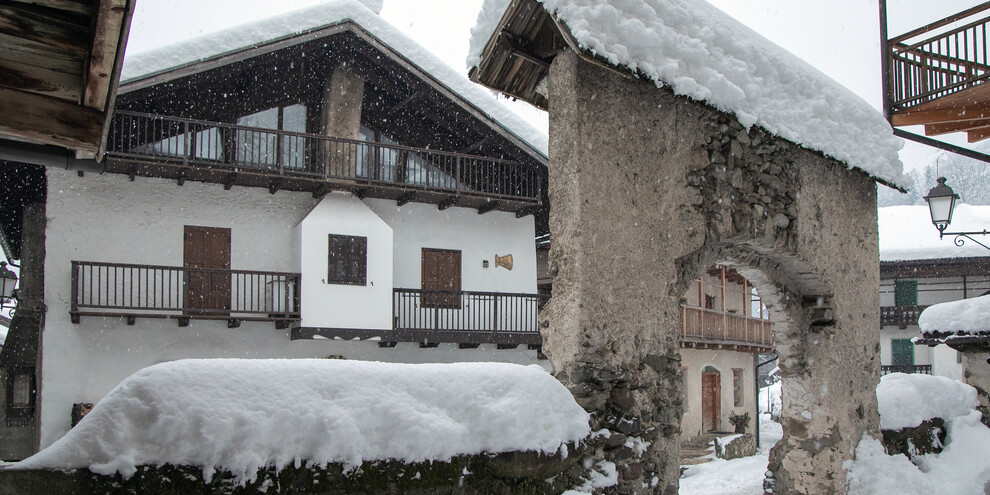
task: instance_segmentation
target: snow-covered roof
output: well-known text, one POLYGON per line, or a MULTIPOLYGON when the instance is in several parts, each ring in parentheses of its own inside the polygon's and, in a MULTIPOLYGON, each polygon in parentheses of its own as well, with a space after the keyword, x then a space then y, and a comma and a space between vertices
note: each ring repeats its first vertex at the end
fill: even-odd
POLYGON ((222 55, 349 21, 353 22, 431 76, 448 89, 476 107, 508 131, 546 156, 548 136, 499 103, 490 91, 470 81, 467 77, 451 67, 363 5, 353 0, 332 0, 313 7, 211 33, 178 43, 125 57, 121 78, 121 86, 189 64, 217 57, 222 55))
POLYGON ((409 462, 450 459, 454 455, 516 451, 536 451, 555 455, 564 443, 580 441, 590 433, 588 414, 577 404, 568 390, 541 367, 497 363, 407 364, 318 359, 255 360, 247 359, 193 359, 163 363, 140 370, 119 384, 74 428, 46 449, 12 467, 17 468, 88 468, 96 473, 132 475, 137 466, 167 464, 201 466, 208 481, 215 470, 228 470, 242 482, 252 480, 260 467, 272 466, 280 469, 286 465, 341 463, 352 469, 364 461, 393 459, 409 462))
MULTIPOLYGON (((635 74, 653 81, 657 86, 668 85, 675 93, 699 100, 732 114, 746 127, 757 125, 783 138, 830 156, 885 182, 905 189, 910 186, 897 155, 903 141, 893 136, 891 127, 879 112, 851 91, 703 0, 537 0, 566 25, 581 49, 616 66, 626 67, 635 74)), ((496 30, 511 0, 485 0, 472 36, 467 63, 471 68, 479 64, 485 46, 496 30)))
POLYGON ((950 333, 960 335, 973 335, 990 332, 990 294, 973 298, 934 304, 925 309, 918 318, 919 327, 922 333, 950 333))
MULTIPOLYGON (((932 224, 928 206, 892 206, 878 209, 880 260, 888 261, 923 260, 944 258, 985 257, 989 251, 968 239, 962 246, 955 246, 954 241, 955 236, 949 236, 939 239, 938 231, 932 224)), ((953 214, 949 231, 981 231, 990 225, 990 206, 958 204, 953 214)))

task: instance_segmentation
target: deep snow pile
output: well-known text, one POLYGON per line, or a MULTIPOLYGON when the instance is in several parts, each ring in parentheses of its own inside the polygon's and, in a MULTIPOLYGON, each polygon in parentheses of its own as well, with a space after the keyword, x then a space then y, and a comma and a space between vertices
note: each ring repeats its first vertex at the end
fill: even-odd
MULTIPOLYGON (((136 54, 127 54, 122 69, 121 84, 144 78, 159 72, 245 48, 251 47, 292 35, 310 31, 351 20, 366 30, 448 88, 468 101, 512 133, 546 155, 548 139, 546 133, 536 129, 516 114, 499 103, 491 92, 472 82, 465 76, 445 63, 362 4, 352 0, 330 0, 319 5, 256 22, 238 26, 194 38, 183 42, 136 54)), ((380 1, 364 0, 368 5, 380 7, 380 1)))
POLYGON ((940 454, 919 455, 910 460, 904 455, 891 456, 886 454, 881 443, 866 435, 856 448, 856 460, 847 462, 849 489, 849 495, 870 495, 884 493, 895 493, 903 495, 926 495, 934 493, 951 493, 955 495, 983 495, 985 485, 990 479, 990 458, 984 454, 990 450, 990 430, 980 422, 981 414, 976 410, 976 393, 974 388, 951 379, 918 374, 893 374, 883 377, 877 391, 882 428, 914 426, 935 415, 946 420, 947 429, 946 446, 940 454), (918 409, 906 412, 902 409, 918 409))
POLYGON ((946 377, 918 374, 891 373, 882 377, 876 390, 882 430, 899 430, 918 426, 924 421, 934 418, 952 418, 966 415, 977 407, 978 403, 976 389, 969 385, 946 377))
POLYGON ((936 304, 928 307, 921 314, 918 321, 921 332, 934 332, 960 334, 975 334, 983 332, 990 332, 990 294, 978 297, 936 304))
MULTIPOLYGON (((986 249, 971 241, 966 241, 963 246, 953 245, 954 236, 949 236, 939 239, 938 231, 932 224, 929 209, 926 205, 882 207, 878 209, 879 239, 880 261, 916 260, 955 257, 980 257, 988 255, 986 249)), ((990 206, 957 204, 950 227, 950 231, 982 231, 990 222, 990 206)))
MULTIPOLYGON (((897 153, 902 144, 881 114, 858 96, 806 63, 703 0, 540 0, 548 12, 553 12, 567 26, 582 49, 615 65, 624 67, 658 85, 668 85, 675 93, 706 102, 719 109, 735 115, 744 126, 758 125, 783 138, 833 157, 891 184, 906 188, 910 186, 897 153)), ((485 45, 498 26, 510 0, 485 0, 472 34, 467 66, 477 66, 485 45)))
POLYGON ((88 468, 97 473, 132 475, 137 465, 171 464, 201 466, 208 480, 217 469, 229 470, 242 481, 253 479, 257 470, 268 465, 279 468, 296 463, 322 464, 338 462, 352 468, 368 460, 395 459, 410 462, 448 459, 454 455, 514 451, 558 452, 563 443, 579 441, 589 434, 588 416, 562 384, 540 367, 498 363, 408 364, 316 359, 299 360, 198 359, 168 362, 142 369, 119 384, 74 428, 48 448, 14 466, 18 468, 88 468))

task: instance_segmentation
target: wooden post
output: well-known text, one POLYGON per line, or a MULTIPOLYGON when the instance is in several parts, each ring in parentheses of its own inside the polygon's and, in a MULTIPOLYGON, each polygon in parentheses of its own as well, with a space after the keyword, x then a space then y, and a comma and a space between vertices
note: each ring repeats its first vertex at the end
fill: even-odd
POLYGON ((748 282, 744 277, 743 282, 743 291, 742 293, 743 309, 742 313, 744 325, 745 338, 747 342, 750 342, 750 337, 749 310, 747 302, 747 298, 749 294, 748 282))
POLYGON ((726 271, 725 266, 721 266, 720 274, 721 282, 721 300, 722 322, 722 335, 723 341, 727 340, 727 322, 728 320, 726 308, 726 271))

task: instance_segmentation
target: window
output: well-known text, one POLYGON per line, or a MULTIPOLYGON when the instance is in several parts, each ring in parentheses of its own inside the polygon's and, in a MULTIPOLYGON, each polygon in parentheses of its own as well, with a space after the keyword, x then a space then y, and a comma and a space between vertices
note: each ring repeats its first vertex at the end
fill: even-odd
POLYGON ((704 305, 705 309, 714 309, 715 296, 706 294, 704 297, 705 301, 704 300, 704 305))
POLYGON ((743 369, 733 368, 733 393, 734 407, 739 407, 743 406, 743 369))
POLYGON ((914 345, 911 341, 911 339, 892 339, 891 344, 892 353, 891 360, 891 365, 896 366, 908 366, 914 364, 914 345))
MULTIPOLYGON (((279 165, 294 169, 305 168, 305 139, 299 136, 289 135, 278 136, 274 133, 250 129, 237 129, 235 138, 237 143, 237 157, 238 163, 271 167, 279 165)), ((236 120, 237 125, 261 129, 279 130, 302 133, 306 132, 307 110, 305 104, 292 104, 294 105, 274 107, 241 117, 236 120)))
POLYGON ((34 368, 7 368, 7 385, 6 395, 7 401, 6 420, 7 426, 16 426, 25 424, 31 420, 34 415, 36 391, 34 368))
POLYGON ((367 238, 363 237, 329 234, 328 275, 327 283, 331 284, 354 285, 366 286, 367 258, 367 238))
POLYGON ((897 280, 895 283, 895 306, 912 306, 917 305, 917 280, 897 280))

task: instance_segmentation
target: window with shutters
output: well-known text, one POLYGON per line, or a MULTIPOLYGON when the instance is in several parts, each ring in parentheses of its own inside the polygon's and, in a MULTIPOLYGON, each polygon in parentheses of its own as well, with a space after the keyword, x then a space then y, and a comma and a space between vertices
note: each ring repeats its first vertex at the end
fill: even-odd
POLYGON ((895 366, 901 366, 914 365, 914 348, 915 346, 910 339, 892 339, 891 344, 892 351, 891 364, 895 366))
POLYGON ((917 299, 918 293, 916 280, 897 280, 895 283, 895 306, 913 306, 918 304, 917 299))
POLYGON ((355 285, 366 285, 367 275, 367 237, 329 234, 328 276, 327 283, 332 284, 355 285))
POLYGON ((461 251, 423 248, 421 274, 423 292, 421 302, 421 307, 442 308, 460 308, 462 304, 461 297, 461 251))
POLYGON ((6 413, 6 426, 21 426, 29 423, 34 416, 36 393, 34 368, 7 368, 6 413))

